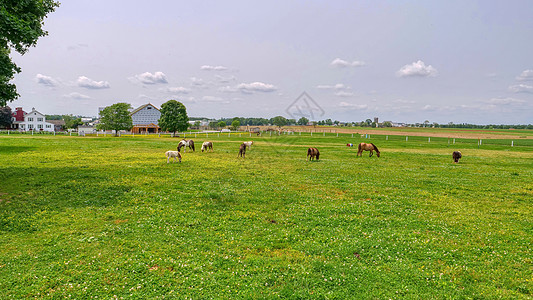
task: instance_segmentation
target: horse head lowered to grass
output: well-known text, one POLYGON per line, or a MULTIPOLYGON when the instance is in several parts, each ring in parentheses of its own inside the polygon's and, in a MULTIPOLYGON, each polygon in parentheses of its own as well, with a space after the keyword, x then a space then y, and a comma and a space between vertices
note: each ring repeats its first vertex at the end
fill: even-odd
POLYGON ((308 160, 312 160, 316 158, 316 160, 319 160, 320 153, 318 149, 313 147, 309 147, 307 151, 307 158, 308 160))
POLYGON ((190 150, 191 148, 194 153, 195 149, 194 143, 192 139, 190 140, 186 140, 184 139, 180 141, 177 148, 178 152, 180 152, 181 148, 184 147, 189 147, 190 150))
POLYGON ((370 154, 369 156, 370 158, 375 150, 377 157, 380 157, 380 152, 377 147, 372 143, 361 143, 358 145, 358 149, 357 156, 362 156, 362 152, 365 151, 370 151, 370 154))

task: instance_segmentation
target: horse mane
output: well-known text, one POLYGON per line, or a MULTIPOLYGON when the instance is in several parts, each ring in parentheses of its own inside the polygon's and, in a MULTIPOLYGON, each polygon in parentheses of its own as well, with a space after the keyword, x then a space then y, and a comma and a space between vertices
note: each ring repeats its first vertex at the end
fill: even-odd
POLYGON ((374 147, 375 151, 379 153, 380 152, 377 147, 377 146, 372 143, 370 144, 374 147))

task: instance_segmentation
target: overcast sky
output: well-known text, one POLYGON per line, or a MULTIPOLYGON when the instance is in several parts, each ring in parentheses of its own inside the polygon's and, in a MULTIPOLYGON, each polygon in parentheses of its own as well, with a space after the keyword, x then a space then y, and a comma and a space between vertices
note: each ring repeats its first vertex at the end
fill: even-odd
POLYGON ((21 97, 9 105, 13 108, 21 106, 28 112, 33 107, 44 114, 67 114, 97 116, 98 108, 120 102, 130 103, 134 108, 149 102, 157 106, 173 98, 186 104, 189 116, 222 117, 262 117, 307 115, 316 120, 360 121, 378 116, 380 121, 457 123, 496 124, 532 124, 533 118, 533 1, 449 1, 277 1, 187 1, 63 0, 60 7, 45 20, 45 28, 50 33, 24 56, 14 55, 14 59, 23 71, 14 79, 21 97), (304 92, 308 93, 304 100, 297 98, 304 92))

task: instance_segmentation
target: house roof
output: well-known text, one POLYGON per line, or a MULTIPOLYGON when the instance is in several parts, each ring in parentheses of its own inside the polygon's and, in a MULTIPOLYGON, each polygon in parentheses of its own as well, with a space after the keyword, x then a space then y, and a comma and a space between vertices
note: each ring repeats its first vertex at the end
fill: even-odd
POLYGON ((150 103, 143 105, 134 110, 129 114, 132 115, 138 112, 148 106, 151 106, 158 110, 159 110, 159 109, 150 103))
POLYGON ((65 121, 63 120, 47 120, 46 122, 56 125, 65 125, 65 121))

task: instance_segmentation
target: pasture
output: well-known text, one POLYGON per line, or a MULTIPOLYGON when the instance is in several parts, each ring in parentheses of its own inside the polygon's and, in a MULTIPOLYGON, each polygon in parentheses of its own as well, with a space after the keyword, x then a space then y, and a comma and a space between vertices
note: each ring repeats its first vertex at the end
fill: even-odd
POLYGON ((313 299, 380 298, 502 298, 527 299, 533 297, 533 140, 522 140, 511 148, 509 140, 493 140, 478 147, 477 140, 459 139, 452 145, 447 138, 401 137, 372 135, 370 139, 316 135, 269 137, 225 136, 194 139, 197 145, 206 140, 213 141, 214 152, 182 152, 182 163, 168 163, 164 152, 176 149, 179 139, 167 137, 92 137, 0 135, 0 299, 38 298, 202 298, 309 298, 313 299), (381 157, 356 156, 356 143, 374 142, 381 152, 381 157), (306 161, 307 147, 317 147, 320 151, 320 161, 306 161), (240 142, 254 140, 244 159, 237 157, 240 142), (453 164, 452 153, 458 149, 464 154, 458 164, 453 164))

